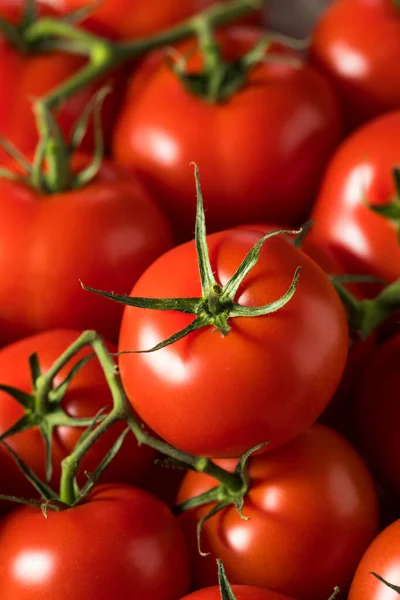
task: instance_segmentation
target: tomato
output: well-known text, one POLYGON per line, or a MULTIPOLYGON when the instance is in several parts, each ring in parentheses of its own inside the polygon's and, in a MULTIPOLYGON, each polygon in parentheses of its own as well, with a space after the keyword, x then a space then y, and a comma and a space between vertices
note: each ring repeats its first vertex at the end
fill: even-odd
POLYGON ((336 87, 342 98, 348 127, 353 128, 377 116, 395 109, 400 109, 400 86, 397 75, 397 65, 400 58, 400 12, 398 4, 395 0, 337 0, 330 4, 318 22, 313 35, 310 53, 312 63, 319 67, 336 87))
MULTIPOLYGON (((242 586, 236 585, 231 587, 235 600, 291 600, 289 597, 266 590, 266 589, 253 586, 242 586)), ((182 599, 183 600, 221 600, 221 593, 218 586, 206 588, 192 593, 182 599)))
POLYGON ((383 485, 400 498, 400 451, 398 441, 400 413, 400 408, 397 401, 398 369, 400 357, 400 337, 398 333, 375 350, 359 380, 356 407, 357 429, 362 447, 383 485))
MULTIPOLYGON (((194 576, 195 588, 213 585, 216 579, 215 557, 222 559, 229 582, 263 587, 304 600, 318 600, 329 597, 336 585, 345 591, 366 548, 378 531, 377 497, 372 478, 358 454, 339 434, 320 425, 315 425, 288 444, 272 452, 251 457, 248 464, 249 489, 242 512, 249 520, 241 520, 234 506, 227 507, 204 523, 201 538, 201 551, 212 553, 206 558, 198 554, 196 538, 196 522, 212 508, 211 504, 188 511, 181 516, 181 522, 190 544, 194 576)), ((177 499, 179 503, 215 487, 215 480, 204 474, 189 472, 184 480, 177 499)), ((217 463, 232 470, 235 462, 231 460, 221 460, 217 463)))
MULTIPOLYGON (((38 136, 33 107, 34 100, 45 95, 74 75, 87 62, 84 57, 60 52, 40 54, 21 54, 0 36, 0 136, 8 140, 24 153, 35 150, 38 140, 38 136)), ((106 143, 108 144, 123 91, 123 81, 121 72, 117 72, 98 82, 87 86, 62 104, 61 108, 58 112, 58 122, 64 134, 68 137, 75 123, 97 90, 107 83, 113 91, 105 99, 102 111, 102 126, 106 143)), ((13 21, 17 20, 14 15, 20 13, 21 1, 10 6, 1 2, 0 14, 13 21)), ((91 150, 93 146, 94 129, 90 126, 82 144, 82 149, 91 150)), ((3 165, 9 159, 7 153, 0 146, 0 164, 3 165)), ((54 12, 47 7, 42 7, 42 14, 53 16, 54 12)), ((90 27, 98 31, 97 27, 90 27)))
MULTIPOLYGON (((297 66, 281 61, 294 53, 282 47, 273 46, 271 52, 281 55, 274 61, 261 63, 248 74, 247 83, 229 99, 222 103, 212 104, 186 90, 167 64, 161 65, 152 75, 135 98, 130 92, 118 118, 113 145, 115 158, 123 165, 138 174, 171 217, 182 239, 188 239, 193 227, 195 210, 192 173, 189 163, 194 160, 199 166, 207 212, 207 226, 209 232, 252 220, 299 224, 306 219, 319 183, 324 165, 340 139, 341 127, 338 103, 325 79, 314 69, 304 64, 297 66)), ((264 34, 264 30, 235 28, 221 36, 222 49, 226 59, 235 60, 251 48, 264 34)), ((193 73, 201 68, 201 59, 198 53, 188 60, 187 72, 193 73)), ((131 86, 137 89, 134 75, 131 86)))
POLYGON ((397 521, 384 530, 372 543, 363 557, 358 567, 350 589, 349 600, 387 600, 398 600, 399 594, 394 590, 388 587, 373 576, 370 572, 375 572, 393 585, 400 586, 400 547, 399 543, 400 533, 400 520, 397 521))
MULTIPOLYGON (((80 332, 73 330, 54 330, 19 341, 5 348, 0 351, 0 384, 8 385, 28 393, 33 393, 28 357, 37 351, 42 372, 46 372, 68 347, 79 338, 80 332)), ((109 408, 112 404, 111 394, 99 362, 94 358, 79 371, 72 381, 62 401, 61 405, 68 415, 76 418, 93 417, 103 408, 109 408)), ((138 445, 133 435, 129 434, 120 451, 103 475, 102 481, 139 482, 153 461, 155 454, 149 447, 138 445)), ((44 444, 38 428, 35 427, 6 439, 8 443, 43 481, 45 477, 45 455, 44 444)), ((61 461, 73 451, 83 430, 79 427, 55 427, 53 438, 53 486, 58 489, 60 478, 61 461)), ((84 471, 92 472, 100 463, 126 425, 122 423, 112 427, 92 448, 83 460, 80 481, 86 482, 84 471)), ((24 408, 6 393, 0 391, 0 432, 4 433, 24 415, 24 408)), ((61 371, 54 381, 55 386, 62 382, 74 365, 83 357, 88 355, 93 351, 89 348, 84 348, 61 371)), ((12 493, 3 491, 0 479, 0 493, 12 493)), ((114 347, 110 344, 110 351, 115 351, 114 347)))
POLYGON ((98 486, 86 502, 73 508, 56 512, 48 511, 48 518, 44 519, 41 509, 29 508, 19 509, 3 519, 0 534, 0 593, 2 600, 20 598, 26 600, 44 600, 48 598, 66 599, 105 600, 121 598, 142 598, 148 600, 175 600, 188 591, 190 579, 187 551, 178 523, 166 506, 146 492, 131 487, 110 486, 98 486))
MULTIPOLYGON (((400 147, 397 143, 400 133, 400 112, 394 112, 377 119, 361 128, 346 140, 334 156, 327 170, 312 216, 315 222, 309 236, 315 243, 329 252, 347 273, 371 275, 392 282, 400 277, 400 249, 395 225, 384 217, 375 213, 364 202, 376 205, 384 205, 389 203, 395 194, 392 170, 398 164, 400 147)), ((374 295, 376 286, 364 285, 366 294, 374 295)))
MULTIPOLYGON (((246 306, 262 306, 281 297, 288 290, 297 266, 302 266, 298 287, 292 299, 281 311, 257 318, 239 317, 230 320, 231 332, 224 338, 210 327, 194 332, 185 338, 159 351, 141 354, 121 354, 119 361, 122 381, 130 401, 141 418, 157 433, 173 445, 192 454, 210 456, 236 456, 262 442, 271 441, 270 448, 282 444, 313 423, 330 400, 340 380, 346 359, 348 339, 344 310, 330 282, 316 264, 284 240, 274 236, 264 244, 258 263, 244 281, 234 301, 246 306)), ((188 242, 169 251, 152 264, 132 290, 132 296, 175 298, 200 298, 201 293, 196 263, 195 242, 188 242)), ((148 349, 189 325, 194 316, 170 311, 152 311, 126 307, 123 318, 119 343, 119 351, 148 349)), ((229 280, 247 253, 260 238, 260 234, 254 231, 231 230, 208 236, 208 241, 212 270, 222 286, 229 280)))
MULTIPOLYGON (((167 0, 149 0, 144 3, 140 0, 105 0, 100 4, 95 0, 47 0, 60 12, 70 12, 83 7, 93 5, 92 19, 110 29, 117 38, 122 39, 140 38, 151 35, 182 21, 213 4, 213 0, 167 0)), ((262 18, 261 12, 256 12, 245 19, 251 22, 260 22, 262 18)))
MULTIPOLYGON (((125 292, 152 261, 171 246, 170 228, 159 209, 138 183, 112 163, 105 161, 95 179, 83 188, 49 196, 39 193, 24 185, 6 180, 0 180, 0 268, 3 274, 0 285, 0 340, 4 343, 41 331, 61 327, 84 329, 92 328, 114 341, 117 337, 123 308, 114 303, 106 303, 81 289, 79 279, 90 285, 125 292)), ((77 162, 87 164, 88 157, 77 156, 77 162)))

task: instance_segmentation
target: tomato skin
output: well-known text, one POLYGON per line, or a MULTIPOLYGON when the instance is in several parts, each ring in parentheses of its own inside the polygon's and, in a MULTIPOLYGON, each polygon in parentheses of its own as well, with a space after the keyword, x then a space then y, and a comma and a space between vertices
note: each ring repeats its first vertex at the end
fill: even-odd
MULTIPOLYGON (((28 358, 33 353, 37 351, 42 372, 46 372, 60 355, 78 338, 81 332, 73 330, 55 330, 24 339, 0 350, 0 384, 10 385, 28 393, 32 393, 32 386, 28 358)), ((95 358, 82 368, 73 380, 62 402, 62 406, 69 415, 75 417, 94 417, 101 409, 112 406, 111 394, 100 365, 95 358)), ((152 463, 156 453, 147 446, 139 446, 133 436, 129 433, 120 451, 104 473, 101 481, 114 481, 130 483, 138 483, 152 463)), ((40 432, 36 427, 7 438, 7 442, 41 479, 45 480, 45 457, 44 446, 40 432)), ((62 459, 69 455, 75 447, 82 432, 82 428, 59 427, 54 431, 53 442, 53 473, 52 484, 58 489, 60 478, 62 459)), ((85 457, 82 463, 80 482, 86 482, 84 471, 92 472, 100 463, 125 427, 123 423, 114 426, 101 438, 85 457)), ((23 416, 24 410, 10 395, 0 391, 0 432, 3 433, 23 416)), ((92 352, 89 347, 81 351, 64 367, 55 381, 56 386, 65 378, 75 363, 92 352)), ((112 353, 116 350, 110 343, 109 348, 112 353)), ((20 487, 17 487, 13 494, 18 495, 20 487)), ((33 492, 33 488, 29 487, 29 498, 33 492)), ((0 486, 0 493, 12 493, 3 490, 0 486)), ((19 486, 18 478, 15 484, 19 486)))
MULTIPOLYGON (((265 589, 252 586, 245 586, 235 585, 231 587, 236 600, 294 600, 286 596, 275 593, 265 589)), ((218 586, 211 587, 196 591, 181 599, 182 600, 221 600, 221 593, 218 586)))
MULTIPOLYGON (((0 267, 5 274, 0 285, 0 340, 4 343, 42 331, 62 327, 81 329, 94 329, 112 341, 117 339, 123 307, 82 290, 78 279, 95 288, 127 292, 132 284, 152 261, 172 245, 170 227, 159 208, 137 182, 112 163, 105 161, 95 180, 82 189, 49 196, 42 195, 23 185, 5 180, 0 181, 0 267)), ((76 155, 80 165, 87 164, 88 156, 76 155)))
MULTIPOLYGON (((338 103, 330 87, 320 73, 306 65, 298 68, 277 62, 262 63, 249 74, 247 84, 225 103, 211 104, 187 91, 166 64, 157 69, 134 100, 128 90, 128 100, 123 106, 116 126, 113 144, 114 155, 121 164, 138 174, 175 222, 180 239, 188 239, 194 227, 193 176, 189 163, 195 161, 199 167, 207 212, 207 230, 211 232, 253 220, 299 224, 307 218, 325 164, 341 137, 341 124, 338 103)), ((252 30, 236 28, 228 31, 222 38, 224 55, 234 60, 255 44, 265 32, 257 27, 252 30)), ((200 56, 196 55, 188 62, 188 71, 201 67, 200 56)), ((287 49, 273 51, 286 55, 287 49)), ((135 76, 131 84, 136 89, 135 76)))
POLYGON ((400 519, 392 524, 380 533, 367 550, 362 559, 358 567, 350 589, 349 600, 394 600, 398 600, 399 594, 395 591, 376 579, 370 572, 375 572, 393 585, 400 585, 400 547, 399 543, 400 533, 400 519))
POLYGON ((381 483, 391 492, 400 498, 400 451, 398 442, 399 432, 400 410, 397 400, 398 378, 398 368, 400 357, 400 337, 398 333, 376 349, 366 366, 360 378, 356 399, 356 419, 358 436, 363 449, 381 483))
MULTIPOLYGON (((395 227, 389 220, 375 213, 364 204, 366 199, 370 204, 385 205, 391 201, 395 193, 392 172, 393 168, 397 165, 400 147, 397 142, 400 135, 400 111, 379 118, 359 129, 346 140, 335 154, 327 170, 312 216, 315 222, 310 234, 310 239, 333 255, 336 260, 347 273, 372 275, 391 283, 400 277, 400 250, 395 227)), ((364 285, 366 294, 375 295, 377 286, 364 285)))
MULTIPOLYGON (((204 523, 201 539, 202 550, 212 554, 204 558, 198 554, 195 536, 196 522, 211 509, 212 504, 186 512, 180 518, 190 545, 194 575, 195 589, 216 583, 215 557, 222 559, 229 582, 263 587, 304 600, 317 600, 328 597, 336 584, 344 591, 349 584, 362 553, 378 531, 377 497, 372 478, 358 454, 339 434, 320 425, 315 425, 290 443, 273 452, 251 457, 249 461, 250 486, 242 513, 251 520, 244 521, 240 518, 235 507, 228 507, 204 523)), ((177 499, 180 503, 215 486, 215 480, 206 475, 189 472, 185 477, 177 499)), ((217 463, 233 470, 234 460, 221 460, 217 463)))
POLYGON ((21 598, 25 600, 46 600, 51 597, 60 600, 109 600, 113 598, 145 598, 149 600, 175 600, 189 590, 190 577, 186 545, 178 523, 166 506, 145 491, 127 486, 108 486, 98 486, 86 502, 74 508, 58 512, 48 511, 48 518, 44 519, 40 509, 30 508, 19 509, 3 519, 0 534, 0 570, 1 574, 0 593, 2 600, 21 598))
MULTIPOLYGON (((20 470, 11 456, 5 448, 6 447, 0 446, 0 495, 6 495, 29 499, 36 495, 36 492, 20 470)), ((7 501, 0 499, 0 517, 10 510, 20 505, 16 503, 7 501)))
MULTIPOLYGON (((271 441, 270 448, 284 443, 314 422, 331 398, 340 380, 346 359, 348 339, 344 310, 330 282, 315 263, 283 239, 275 237, 264 245, 258 262, 244 282, 235 301, 246 306, 262 306, 281 297, 289 287, 297 266, 302 266, 298 287, 294 297, 280 312, 256 318, 236 318, 230 320, 231 332, 224 338, 211 327, 196 332, 166 348, 153 353, 120 355, 119 362, 122 381, 131 403, 139 415, 152 429, 174 446, 196 455, 215 456, 236 456, 262 442, 271 441), (307 354, 307 367, 303 362, 307 354)), ((176 247, 158 259, 143 275, 133 289, 132 295, 148 297, 201 297, 194 241, 176 247)), ((123 318, 119 343, 119 351, 148 349, 186 326, 193 320, 193 316, 180 313, 143 310, 126 306, 123 318)), ((223 286, 233 274, 247 253, 261 237, 256 231, 231 230, 208 236, 211 265, 217 279, 223 286)))
POLYGON ((396 66, 400 58, 400 11, 393 0, 337 0, 330 4, 318 22, 314 31, 310 53, 311 63, 319 67, 332 82, 341 95, 348 127, 352 129, 369 120, 384 113, 400 108, 400 85, 398 81, 396 66))

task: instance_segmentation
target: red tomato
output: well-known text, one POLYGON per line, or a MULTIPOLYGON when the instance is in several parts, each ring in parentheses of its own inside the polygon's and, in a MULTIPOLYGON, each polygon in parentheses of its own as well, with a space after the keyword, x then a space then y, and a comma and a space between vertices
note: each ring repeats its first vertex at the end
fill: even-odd
MULTIPOLYGON (((235 585, 231 587, 235 600, 293 600, 288 597, 267 590, 266 589, 253 586, 245 586, 235 585)), ((183 600, 221 600, 221 594, 219 586, 215 586, 207 588, 192 593, 182 599, 183 600)))
MULTIPOLYGON (((210 232, 243 222, 266 220, 273 222, 301 223, 307 217, 326 162, 340 139, 341 129, 338 103, 325 79, 314 69, 306 65, 296 67, 278 60, 271 62, 265 61, 251 71, 244 87, 224 103, 212 104, 186 90, 167 65, 161 65, 148 80, 136 99, 129 94, 118 119, 114 140, 114 154, 120 163, 137 173, 171 216, 181 237, 187 240, 193 229, 195 206, 193 199, 193 175, 189 163, 194 160, 199 166, 207 212, 207 227, 210 232)), ((227 31, 221 39, 225 58, 233 61, 250 49, 264 34, 263 29, 236 29, 227 31)), ((188 72, 201 69, 201 59, 198 53, 188 61, 188 72)), ((274 46, 273 51, 287 58, 288 50, 274 46)), ((137 89, 134 76, 132 86, 137 89)))
MULTIPOLYGON (((17 148, 25 153, 33 151, 37 145, 38 137, 33 107, 34 100, 45 95, 71 77, 85 64, 86 58, 67 53, 21 54, 0 36, 0 136, 12 142, 17 148)), ((64 103, 58 113, 58 122, 64 134, 68 137, 76 121, 98 89, 107 83, 114 91, 106 97, 102 110, 102 125, 106 143, 109 141, 115 118, 123 92, 123 81, 121 73, 117 72, 98 82, 87 86, 64 103)), ((2 0, 0 7, 0 14, 8 20, 19 22, 22 2, 6 3, 2 0)), ((91 125, 82 143, 82 149, 90 150, 93 148, 93 129, 91 125)), ((0 146, 0 166, 9 159, 7 153, 0 146)), ((54 11, 42 6, 42 13, 53 16, 54 11)), ((99 27, 91 26, 96 31, 99 27)))
MULTIPOLYGON (((250 479, 249 490, 242 512, 249 520, 241 520, 234 506, 228 507, 204 523, 201 539, 202 551, 212 553, 206 558, 198 554, 196 538, 196 523, 213 505, 207 505, 182 514, 181 522, 189 540, 196 588, 214 584, 216 579, 215 557, 222 559, 229 582, 263 587, 304 600, 318 600, 329 597, 336 585, 345 591, 350 582, 361 556, 378 530, 377 496, 372 479, 358 454, 339 434, 320 425, 316 425, 290 443, 271 453, 250 457, 248 469, 250 479)), ((183 482, 178 498, 179 503, 215 487, 215 480, 204 474, 189 472, 183 482)), ((235 461, 221 460, 217 464, 233 470, 235 461)))
MULTIPOLYGON (((22 498, 29 499, 37 495, 36 491, 25 477, 7 450, 2 446, 0 446, 0 494, 22 498)), ((7 511, 20 505, 16 503, 3 500, 0 499, 0 516, 4 514, 7 511)))
MULTIPOLYGON (((14 387, 27 393, 33 393, 28 358, 33 353, 37 351, 42 372, 46 372, 60 355, 79 337, 80 332, 72 330, 55 330, 22 340, 2 349, 0 353, 0 384, 14 387)), ((101 409, 112 406, 111 394, 98 360, 94 358, 76 374, 62 401, 61 407, 72 417, 94 417, 101 409)), ((129 434, 120 451, 103 475, 103 481, 114 481, 131 483, 138 482, 152 463, 155 453, 148 447, 138 445, 133 435, 129 434)), ((8 438, 7 442, 41 479, 45 479, 45 457, 44 444, 38 428, 33 428, 8 438)), ((60 478, 61 461, 72 452, 83 430, 80 428, 58 427, 54 430, 53 443, 53 486, 58 489, 60 478)), ((123 423, 112 427, 93 447, 82 462, 80 482, 86 482, 84 471, 92 472, 100 463, 125 427, 123 423)), ((0 391, 0 433, 4 433, 24 415, 24 409, 8 394, 0 391)), ((83 357, 91 353, 91 347, 80 351, 62 370, 54 382, 56 387, 65 378, 73 366, 83 357)), ((109 345, 110 351, 115 351, 113 346, 109 345)), ((0 486, 0 493, 6 493, 0 486)))
MULTIPOLYGON (((123 308, 113 303, 106 303, 81 289, 79 279, 95 287, 126 292, 151 262, 172 245, 169 226, 159 209, 138 183, 110 162, 104 162, 100 172, 92 182, 81 189, 48 196, 37 192, 21 184, 4 180, 0 180, 0 269, 3 274, 0 285, 0 340, 4 343, 41 331, 61 327, 71 327, 79 329, 94 329, 114 341, 117 337, 123 308)), ((76 159, 82 164, 88 158, 80 156, 76 159)))
POLYGON ((363 557, 358 567, 350 589, 349 600, 398 600, 399 596, 398 592, 388 587, 373 576, 370 572, 375 572, 391 584, 400 586, 400 520, 398 520, 383 531, 379 535, 372 543, 363 557))
MULTIPOLYGON (((255 318, 241 317, 230 320, 231 332, 224 338, 211 327, 200 330, 161 350, 145 354, 122 354, 119 360, 122 380, 131 403, 142 419, 156 432, 173 445, 193 454, 211 456, 236 456, 262 442, 271 441, 271 447, 283 444, 314 422, 332 397, 341 377, 346 359, 348 339, 344 310, 329 280, 311 260, 284 240, 276 237, 265 243, 257 264, 244 281, 234 301, 246 306, 262 306, 281 297, 289 287, 297 267, 302 266, 297 292, 285 308, 275 313, 255 318)), ((173 249, 158 259, 143 275, 132 291, 132 296, 199 298, 201 294, 194 241, 173 249)), ((122 323, 119 345, 119 351, 148 349, 189 325, 194 316, 175 312, 155 311, 126 307, 122 323)), ((208 241, 212 270, 222 286, 230 279, 245 256, 261 236, 255 231, 230 230, 209 236, 208 241)))
POLYGON ((86 502, 76 507, 58 512, 48 511, 47 521, 39 508, 24 508, 12 513, 2 521, 0 537, 0 595, 3 600, 44 600, 50 598, 61 600, 106 600, 121 598, 142 598, 148 600, 175 600, 188 591, 190 579, 187 549, 178 523, 166 506, 145 491, 125 486, 99 486, 86 502))
MULTIPOLYGON (((373 212, 365 203, 380 205, 388 204, 393 198, 395 193, 392 171, 399 161, 400 145, 396 143, 400 136, 400 112, 395 112, 375 120, 357 131, 345 141, 334 156, 327 170, 312 216, 315 222, 309 237, 319 246, 328 250, 347 273, 373 275, 391 283, 400 277, 400 249, 395 225, 384 217, 373 212)), ((367 294, 374 295, 375 287, 369 284, 364 286, 367 294)))
POLYGON ((359 380, 356 408, 357 428, 362 447, 383 485, 400 497, 400 450, 398 442, 399 432, 400 408, 397 398, 397 393, 400 353, 400 335, 397 334, 375 350, 359 380))
POLYGON ((311 48, 311 62, 317 65, 334 84, 341 95, 348 126, 352 128, 378 115, 400 108, 400 85, 397 75, 397 65, 400 58, 400 10, 396 0, 336 0, 326 10, 317 24, 313 37, 311 48))
MULTIPOLYGON (((92 18, 112 31, 114 35, 120 39, 138 38, 148 36, 170 27, 205 9, 213 4, 213 0, 167 0, 149 0, 145 3, 141 0, 104 0, 100 3, 96 0, 46 0, 62 13, 70 12, 83 7, 93 5, 92 18)), ((262 21, 261 12, 257 12, 246 19, 253 23, 262 21)))

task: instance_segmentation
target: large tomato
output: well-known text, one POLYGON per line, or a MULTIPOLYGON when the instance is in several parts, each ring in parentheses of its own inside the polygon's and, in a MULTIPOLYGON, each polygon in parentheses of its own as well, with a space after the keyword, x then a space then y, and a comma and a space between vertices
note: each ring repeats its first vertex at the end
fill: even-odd
POLYGON ((374 577, 371 573, 374 572, 393 585, 400 587, 400 520, 398 520, 382 531, 379 535, 372 543, 363 557, 358 567, 350 589, 349 600, 398 600, 399 596, 398 592, 392 589, 374 577))
MULTIPOLYGON (((189 17, 213 4, 215 0, 149 0, 145 2, 141 0, 104 0, 100 3, 95 0, 46 0, 61 12, 70 12, 77 9, 93 5, 92 19, 108 28, 117 37, 121 39, 131 39, 149 36, 169 27, 189 17)), ((260 21, 262 16, 259 12, 249 17, 250 21, 260 21)))
MULTIPOLYGON (((242 520, 234 506, 227 507, 204 523, 201 538, 202 551, 212 553, 204 558, 198 553, 196 537, 196 522, 210 510, 211 504, 183 513, 181 521, 190 542, 196 588, 214 584, 216 579, 215 557, 222 559, 229 582, 260 586, 304 600, 318 600, 329 597, 335 586, 340 586, 344 591, 349 585, 361 556, 378 530, 377 498, 372 479, 358 454, 339 434, 320 425, 316 425, 288 444, 273 452, 251 457, 248 464, 249 488, 242 512, 250 520, 242 520)), ((179 503, 215 487, 215 480, 207 475, 191 472, 186 475, 177 499, 179 503)), ((233 460, 220 460, 217 464, 233 469, 233 460)))
MULTIPOLYGON (((38 137, 33 106, 34 100, 45 95, 74 75, 85 63, 85 58, 75 55, 61 52, 40 54, 36 52, 23 54, 8 43, 0 34, 0 136, 8 140, 25 153, 34 150, 38 141, 38 137)), ((122 74, 117 72, 106 79, 88 86, 63 103, 58 113, 58 122, 64 134, 68 137, 76 121, 98 89, 106 83, 114 90, 106 97, 102 110, 102 127, 107 144, 110 137, 123 90, 122 74)), ((0 14, 7 19, 16 21, 15 14, 19 15, 22 2, 8 4, 3 2, 0 6, 0 14)), ((89 150, 93 149, 93 130, 91 126, 83 141, 82 148, 89 150)), ((7 153, 0 146, 0 167, 7 161, 7 153)), ((48 7, 41 7, 45 15, 49 12, 48 7)))
MULTIPOLYGON (((27 393, 33 393, 29 362, 29 357, 32 353, 37 352, 42 372, 46 372, 68 347, 79 338, 80 332, 72 330, 54 330, 19 341, 5 348, 0 351, 0 384, 14 387, 27 393)), ((112 401, 110 391, 99 362, 94 358, 83 367, 72 380, 61 404, 66 413, 74 418, 93 417, 102 409, 112 407, 112 401)), ((155 453, 147 446, 139 446, 133 436, 129 433, 120 451, 104 473, 102 481, 138 482, 152 463, 155 453)), ((45 453, 44 444, 38 428, 35 427, 6 439, 8 443, 42 480, 45 478, 45 453)), ((61 460, 72 452, 84 429, 60 426, 55 428, 53 438, 53 474, 52 482, 57 490, 60 479, 61 460)), ((85 457, 82 464, 80 481, 86 482, 84 471, 92 472, 100 463, 124 428, 125 424, 119 424, 112 427, 93 447, 85 457)), ((23 407, 7 393, 0 391, 0 433, 4 433, 25 414, 23 407)), ((57 386, 65 378, 71 369, 81 358, 90 354, 92 349, 86 348, 78 353, 61 371, 53 383, 57 386)), ((3 491, 0 479, 0 493, 12 493, 3 491)), ((114 351, 113 345, 109 345, 110 351, 114 351)), ((17 490, 13 495, 19 495, 17 490)))
MULTIPOLYGON (((396 226, 384 217, 374 212, 365 204, 386 205, 396 196, 392 171, 400 162, 400 112, 393 112, 369 123, 351 135, 342 145, 334 156, 327 170, 312 216, 315 222, 309 236, 319 246, 327 249, 347 273, 373 275, 391 283, 400 277, 400 250, 396 226)), ((364 289, 373 291, 370 285, 364 289)))
MULTIPOLYGON (((79 279, 90 285, 126 292, 148 265, 171 245, 170 228, 159 209, 138 183, 111 163, 105 162, 94 180, 83 188, 52 195, 41 194, 24 185, 6 180, 0 180, 0 268, 2 275, 0 286, 0 341, 4 343, 41 331, 61 327, 84 329, 92 328, 114 341, 117 337, 123 308, 115 304, 105 303, 80 288, 79 279)), ((80 166, 87 163, 88 157, 77 156, 80 166)))
MULTIPOLYGON (((122 380, 133 407, 151 428, 172 444, 193 454, 212 456, 236 456, 260 443, 270 441, 272 447, 286 442, 314 422, 332 397, 342 375, 347 353, 348 337, 344 310, 327 277, 312 260, 283 239, 274 237, 264 244, 258 263, 246 278, 235 297, 235 302, 247 306, 263 306, 281 297, 289 287, 297 266, 302 267, 298 286, 293 298, 281 311, 265 316, 230 319, 231 332, 224 338, 211 327, 199 330, 161 350, 151 353, 121 355, 119 361, 122 380)), ((136 296, 170 298, 201 298, 194 242, 188 242, 169 251, 152 264, 133 289, 131 295, 136 296)), ((189 325, 194 317, 183 313, 145 310, 126 306, 122 323, 119 344, 119 351, 146 350, 189 325)), ((212 269, 220 285, 226 284, 248 252, 261 237, 259 232, 241 230, 231 230, 208 236, 208 243, 212 269)))
MULTIPOLYGON (((340 139, 341 127, 338 103, 328 83, 315 69, 304 64, 295 65, 284 62, 288 57, 288 49, 275 46, 272 51, 279 54, 276 60, 262 62, 248 74, 246 84, 225 102, 213 104, 187 90, 168 66, 164 63, 149 77, 139 95, 129 94, 118 119, 114 141, 114 154, 121 164, 138 174, 170 214, 182 239, 188 239, 193 230, 194 214, 192 171, 188 165, 193 160, 199 165, 207 209, 208 231, 214 231, 251 220, 298 224, 307 217, 326 162, 340 139)), ((231 61, 241 56, 261 38, 264 30, 235 28, 221 36, 223 55, 231 61)), ((202 68, 202 59, 197 52, 188 62, 187 71, 192 73, 202 68)), ((137 89, 134 75, 131 86, 137 89)))
POLYGON ((383 485, 400 497, 400 450, 398 442, 400 423, 400 407, 397 398, 397 394, 400 354, 400 335, 398 334, 376 349, 360 378, 357 399, 357 429, 363 449, 366 454, 383 485))
POLYGON ((341 95, 348 126, 352 128, 378 115, 400 108, 400 85, 397 75, 397 65, 400 58, 400 11, 398 3, 394 0, 336 0, 330 5, 317 23, 313 36, 311 48, 311 62, 317 65, 335 85, 341 95))
POLYGON ((45 600, 51 598, 59 600, 101 600, 139 598, 150 600, 175 600, 188 592, 190 575, 186 545, 178 523, 166 506, 147 492, 126 486, 108 486, 98 487, 86 502, 76 507, 58 512, 48 511, 48 518, 44 519, 41 509, 23 508, 13 512, 2 521, 0 536, 0 595, 3 600, 45 600))

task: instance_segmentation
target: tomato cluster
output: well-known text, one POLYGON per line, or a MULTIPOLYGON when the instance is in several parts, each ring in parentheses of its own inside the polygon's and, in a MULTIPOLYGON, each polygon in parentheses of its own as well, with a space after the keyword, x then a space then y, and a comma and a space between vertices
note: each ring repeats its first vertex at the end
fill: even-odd
POLYGON ((334 596, 358 600, 394 600, 400 592, 400 414, 396 385, 400 359, 400 169, 396 147, 400 123, 400 93, 395 66, 400 47, 400 9, 397 0, 334 0, 318 20, 308 45, 265 30, 262 0, 184 0, 165 1, 0 0, 0 549, 0 600, 100 600, 138 598, 151 600, 326 600, 334 596))

